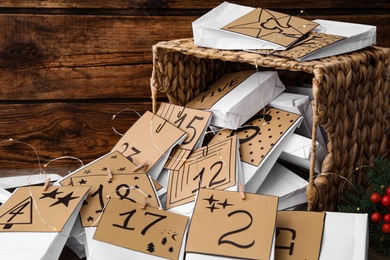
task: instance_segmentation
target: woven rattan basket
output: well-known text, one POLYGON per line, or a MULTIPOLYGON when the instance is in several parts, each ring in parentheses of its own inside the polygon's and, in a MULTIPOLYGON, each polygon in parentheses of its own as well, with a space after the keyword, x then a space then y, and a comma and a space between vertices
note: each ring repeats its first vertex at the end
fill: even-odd
POLYGON ((365 179, 362 171, 353 171, 357 167, 371 163, 378 156, 387 156, 387 141, 390 128, 389 120, 390 64, 390 49, 373 46, 360 51, 308 62, 301 62, 274 56, 267 56, 241 51, 222 51, 214 49, 195 47, 192 39, 182 39, 172 41, 160 42, 153 46, 153 69, 151 81, 151 88, 153 103, 153 111, 156 111, 158 92, 165 93, 171 103, 184 105, 202 91, 226 73, 251 68, 257 65, 258 69, 277 70, 281 79, 284 83, 291 82, 298 84, 308 83, 312 85, 312 90, 314 97, 312 104, 313 108, 313 135, 315 138, 318 124, 326 131, 328 140, 327 147, 328 152, 323 162, 322 174, 314 176, 315 147, 315 139, 312 139, 310 177, 307 190, 308 210, 321 211, 337 211, 337 199, 345 185, 346 178, 352 183, 364 185, 365 179))

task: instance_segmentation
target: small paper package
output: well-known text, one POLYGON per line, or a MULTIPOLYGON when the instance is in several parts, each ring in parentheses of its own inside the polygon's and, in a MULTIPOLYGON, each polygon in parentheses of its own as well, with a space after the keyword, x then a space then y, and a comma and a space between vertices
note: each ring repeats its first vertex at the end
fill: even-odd
POLYGON ((132 202, 128 200, 123 200, 111 198, 104 212, 100 222, 93 237, 95 244, 89 259, 94 260, 100 260, 113 259, 117 260, 138 259, 148 259, 152 260, 165 259, 184 259, 184 247, 187 230, 188 221, 188 217, 173 213, 149 206, 143 207, 142 204, 132 202))
POLYGON ((42 186, 30 186, 26 187, 21 187, 14 191, 12 195, 0 208, 0 250, 2 259, 58 259, 60 255, 78 215, 83 202, 88 194, 90 187, 57 187, 53 186, 49 187, 45 190, 42 186))
MULTIPOLYGON (((286 145, 281 154, 279 158, 280 159, 302 168, 308 170, 310 169, 311 153, 312 140, 308 138, 294 133, 286 145)), ((315 153, 316 157, 314 170, 317 174, 321 172, 321 166, 326 154, 326 152, 322 146, 316 141, 316 148, 315 153)))
POLYGON ((197 197, 196 204, 189 228, 186 246, 186 260, 201 259, 274 259, 275 247, 275 230, 277 211, 278 197, 246 193, 244 200, 240 192, 207 189, 200 188, 197 197))
POLYGON ((296 174, 285 167, 278 163, 275 163, 271 170, 262 184, 256 193, 259 194, 278 196, 279 198, 278 210, 283 210, 290 209, 303 204, 307 202, 306 187, 307 189, 308 182, 296 174))
POLYGON ((212 85, 210 89, 200 94, 187 104, 186 107, 210 111, 212 112, 212 119, 210 125, 222 128, 235 129, 239 127, 264 107, 274 98, 280 94, 285 90, 285 86, 281 81, 276 71, 263 71, 259 72, 251 71, 242 71, 225 75, 212 85))
POLYGON ((273 108, 268 108, 250 119, 244 126, 237 130, 231 130, 225 129, 218 131, 210 142, 211 143, 231 136, 238 135, 240 142, 240 156, 243 175, 242 179, 245 186, 245 190, 249 192, 256 193, 280 155, 293 133, 302 120, 302 116, 273 108))
POLYGON ((330 259, 335 260, 343 260, 348 259, 359 260, 363 260, 367 259, 368 249, 368 214, 364 213, 353 213, 331 212, 326 212, 326 216, 321 248, 320 260, 326 260, 330 259))
POLYGON ((315 28, 319 24, 307 20, 282 13, 260 8, 250 7, 224 2, 213 9, 192 23, 194 42, 196 46, 220 49, 231 49, 235 50, 250 49, 267 49, 284 50, 293 44, 308 32, 315 28))

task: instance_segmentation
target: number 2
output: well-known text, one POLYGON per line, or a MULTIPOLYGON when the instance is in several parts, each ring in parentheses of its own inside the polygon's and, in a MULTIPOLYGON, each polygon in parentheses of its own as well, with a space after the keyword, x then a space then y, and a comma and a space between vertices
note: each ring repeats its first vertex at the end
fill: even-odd
POLYGON ((244 249, 252 247, 255 243, 255 240, 254 240, 250 243, 245 245, 237 243, 233 241, 226 239, 225 238, 231 235, 239 233, 244 231, 250 228, 252 224, 253 220, 253 219, 252 215, 248 212, 244 210, 237 210, 229 213, 227 216, 230 217, 237 214, 243 214, 247 215, 250 219, 250 220, 249 224, 241 228, 224 233, 219 239, 218 241, 218 245, 225 244, 229 244, 239 248, 244 248, 244 249))

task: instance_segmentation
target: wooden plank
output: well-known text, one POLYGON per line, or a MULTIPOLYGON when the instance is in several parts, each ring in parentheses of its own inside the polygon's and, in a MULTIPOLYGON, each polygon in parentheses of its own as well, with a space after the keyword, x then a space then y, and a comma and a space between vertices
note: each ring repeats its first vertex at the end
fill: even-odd
MULTIPOLYGON (((68 15, 0 15, 0 35, 8 35, 0 39, 0 86, 7 86, 0 88, 0 100, 83 99, 110 98, 146 98, 150 97, 149 82, 151 71, 152 53, 151 46, 159 41, 179 38, 192 37, 191 22, 197 18, 192 16, 184 17, 169 16, 165 17, 72 16, 68 15)), ((378 27, 377 45, 382 46, 390 46, 390 26, 387 22, 390 15, 366 16, 318 16, 312 17, 341 21, 373 24, 378 27)))
MULTIPOLYGON (((67 103, 58 103, 4 104, 0 105, 0 168, 31 168, 37 166, 37 160, 32 148, 22 143, 7 141, 11 138, 18 141, 27 143, 35 147, 41 159, 42 163, 46 163, 52 159, 63 156, 74 156, 87 163, 109 152, 121 136, 114 132, 112 126, 120 133, 124 133, 140 117, 130 109, 134 110, 142 115, 147 110, 151 110, 151 102, 146 102, 112 103, 75 101, 67 103), (113 122, 112 118, 114 114, 118 114, 113 122), (127 109, 119 113, 123 109, 127 109)), ((54 165, 60 166, 68 165, 69 161, 64 161, 54 165)))
POLYGON ((0 100, 57 99, 64 99, 79 98, 85 99, 108 98, 145 98, 150 97, 149 83, 152 67, 152 45, 160 41, 180 37, 191 37, 192 32, 190 22, 194 17, 171 17, 171 19, 161 19, 161 17, 74 16, 32 15, 0 15, 0 35, 8 35, 0 38, 0 86, 9 86, 0 89, 0 100))
MULTIPOLYGON (((96 9, 100 8, 115 9, 151 9, 155 8, 164 9, 210 9, 215 7, 223 1, 217 0, 208 0, 210 1, 198 0, 185 1, 179 0, 134 0, 130 1, 126 0, 112 0, 108 1, 100 0, 49 0, 45 1, 37 0, 25 0, 21 1, 15 0, 4 0, 0 3, 0 7, 17 8, 89 8, 96 9)), ((260 1, 262 2, 251 0, 233 0, 228 2, 249 6, 266 8, 299 9, 318 9, 339 8, 359 8, 363 9, 372 8, 390 8, 390 4, 387 0, 377 1, 354 0, 321 1, 321 4, 313 4, 313 1, 309 0, 292 1, 288 0, 276 0, 260 1)))

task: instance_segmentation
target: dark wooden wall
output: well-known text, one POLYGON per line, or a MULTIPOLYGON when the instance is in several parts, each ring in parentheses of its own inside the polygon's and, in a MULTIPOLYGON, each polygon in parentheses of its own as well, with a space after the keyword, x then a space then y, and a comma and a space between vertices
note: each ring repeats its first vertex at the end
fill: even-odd
MULTIPOLYGON (((222 2, 215 0, 200 1, 159 0, 3 0, 0 3, 0 142, 11 138, 30 144, 36 148, 42 163, 61 156, 74 156, 87 163, 110 151, 120 137, 112 129, 112 116, 126 107, 142 113, 151 109, 151 103, 149 83, 152 67, 152 45, 160 41, 188 37, 192 37, 191 22, 222 2)), ((302 9, 312 20, 317 18, 377 25, 377 45, 390 47, 390 4, 388 0, 375 1, 357 0, 320 1, 298 0, 273 0, 255 1, 246 0, 229 2, 256 7, 261 7, 297 16, 302 9)), ((37 163, 33 150, 23 143, 6 141, 0 144, 0 168, 37 168, 37 163)), ((134 112, 125 111, 118 115, 114 121, 115 128, 120 132, 126 131, 138 117, 134 112)), ((56 166, 69 164, 69 159, 55 162, 56 166)))

